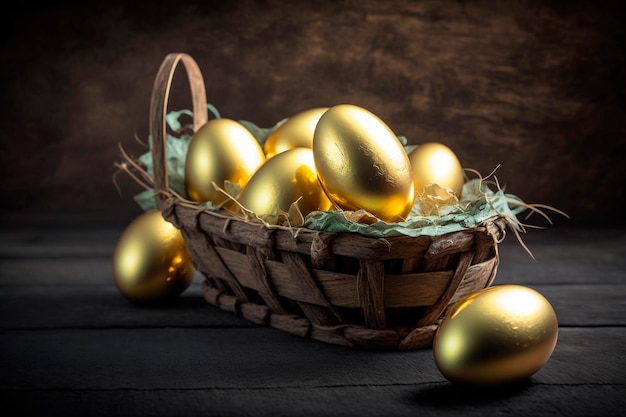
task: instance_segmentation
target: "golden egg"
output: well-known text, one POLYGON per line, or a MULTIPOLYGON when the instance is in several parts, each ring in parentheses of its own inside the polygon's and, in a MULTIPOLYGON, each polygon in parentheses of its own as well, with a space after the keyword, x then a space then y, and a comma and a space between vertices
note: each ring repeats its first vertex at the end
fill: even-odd
POLYGON ((164 219, 160 211, 153 210, 141 214, 128 225, 121 235, 116 245, 113 256, 113 271, 114 281, 119 291, 129 300, 139 303, 153 303, 167 300, 176 296, 183 292, 192 282, 195 272, 191 259, 180 231, 173 225, 164 219))
POLYGON ((547 299, 537 291, 527 287, 518 285, 500 285, 490 287, 466 297, 458 302, 446 313, 435 335, 433 346, 433 353, 437 367, 450 382, 472 385, 488 385, 513 383, 526 379, 535 373, 548 361, 556 345, 558 333, 558 323, 556 314, 547 299))
POLYGON ((286 150, 298 147, 303 147, 312 148, 312 144, 315 128, 320 117, 329 107, 320 107, 306 110, 299 113, 289 118, 275 130, 267 139, 264 145, 264 149, 267 159, 275 155, 286 150))
POLYGON ((404 220, 411 210, 414 200, 414 186, 410 162, 401 142, 388 126, 378 117, 364 108, 349 104, 341 104, 332 107, 321 116, 314 133, 313 148, 315 163, 322 186, 331 201, 344 210, 355 210, 364 209, 383 221, 394 222, 404 220))
POLYGON ((267 160, 250 179, 240 195, 239 202, 247 209, 260 216, 267 215, 277 215, 281 212, 288 212, 292 203, 299 199, 298 207, 303 216, 313 211, 325 211, 331 208, 332 204, 321 188, 317 177, 312 150, 308 148, 295 148, 280 153, 267 160))
POLYGON ((251 176, 265 161, 265 155, 261 146, 253 135, 239 122, 225 118, 211 119, 194 133, 189 144, 185 164, 185 186, 190 199, 199 202, 205 202, 209 201, 214 205, 219 205, 229 198, 213 187, 213 182, 222 189, 226 189, 225 180, 238 185, 242 189, 251 176))
POLYGON ((436 184, 443 188, 451 190, 460 199, 462 189, 464 182, 464 176, 463 169, 457 156, 449 147, 443 144, 435 142, 428 142, 418 146, 409 153, 416 195, 423 194, 426 186, 432 184, 436 184))

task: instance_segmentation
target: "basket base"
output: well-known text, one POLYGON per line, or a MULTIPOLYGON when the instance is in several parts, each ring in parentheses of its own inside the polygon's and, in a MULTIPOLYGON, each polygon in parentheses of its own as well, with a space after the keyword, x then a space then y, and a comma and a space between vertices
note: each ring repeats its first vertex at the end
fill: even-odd
POLYGON ((294 315, 273 313, 267 306, 250 302, 242 302, 232 295, 222 292, 207 280, 201 284, 201 292, 205 300, 210 304, 223 310, 244 318, 254 324, 272 327, 299 336, 316 340, 327 343, 349 347, 379 350, 405 350, 425 348, 430 348, 438 325, 434 324, 417 328, 404 327, 378 330, 352 324, 346 324, 327 326, 313 323, 305 317, 294 315))

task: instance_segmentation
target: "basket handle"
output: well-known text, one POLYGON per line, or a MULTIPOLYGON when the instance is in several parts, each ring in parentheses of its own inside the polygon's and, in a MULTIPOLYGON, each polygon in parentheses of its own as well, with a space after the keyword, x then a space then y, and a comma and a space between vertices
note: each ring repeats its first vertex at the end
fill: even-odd
POLYGON ((204 81, 200 70, 196 62, 190 55, 183 53, 170 53, 164 59, 159 69, 154 82, 151 99, 150 110, 150 133, 153 142, 152 151, 154 175, 155 198, 157 206, 161 211, 167 197, 165 192, 169 189, 169 185, 166 161, 166 117, 171 86, 174 74, 179 62, 183 63, 187 74, 192 98, 194 126, 194 132, 208 121, 206 93, 204 81))

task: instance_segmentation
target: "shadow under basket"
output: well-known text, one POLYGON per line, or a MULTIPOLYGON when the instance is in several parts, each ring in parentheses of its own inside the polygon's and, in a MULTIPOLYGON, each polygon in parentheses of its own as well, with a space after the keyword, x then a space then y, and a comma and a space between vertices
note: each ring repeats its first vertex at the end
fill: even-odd
POLYGON ((497 217, 484 222, 478 227, 438 236, 397 236, 382 238, 367 237, 356 233, 318 231, 305 228, 274 228, 244 221, 224 211, 208 211, 179 197, 169 189, 165 161, 165 119, 170 86, 177 64, 182 62, 188 75, 193 103, 194 126, 196 130, 207 121, 206 93, 203 78, 196 63, 188 54, 174 53, 166 56, 156 77, 151 101, 150 126, 153 143, 154 176, 157 206, 165 218, 180 229, 195 266, 205 277, 201 290, 207 302, 259 325, 270 326, 306 338, 356 348, 400 350, 430 347, 438 324, 448 308, 462 298, 491 285, 496 275, 499 260, 498 245, 505 237, 506 221, 497 217))

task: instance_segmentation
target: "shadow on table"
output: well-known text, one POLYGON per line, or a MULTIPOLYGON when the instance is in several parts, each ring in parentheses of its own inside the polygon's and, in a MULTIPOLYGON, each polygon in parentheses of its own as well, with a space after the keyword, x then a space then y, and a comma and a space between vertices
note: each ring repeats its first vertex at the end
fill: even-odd
POLYGON ((151 311, 156 311, 161 310, 165 311, 180 310, 187 310, 207 307, 207 302, 201 297, 178 297, 157 302, 149 303, 138 303, 128 300, 124 300, 121 302, 126 302, 127 306, 132 309, 151 311))
POLYGON ((425 387, 411 395, 411 400, 417 403, 424 405, 443 407, 454 407, 462 405, 475 405, 486 404, 520 395, 531 388, 533 385, 529 379, 518 383, 507 385, 491 387, 478 387, 459 385, 451 383, 445 383, 442 385, 425 387))

